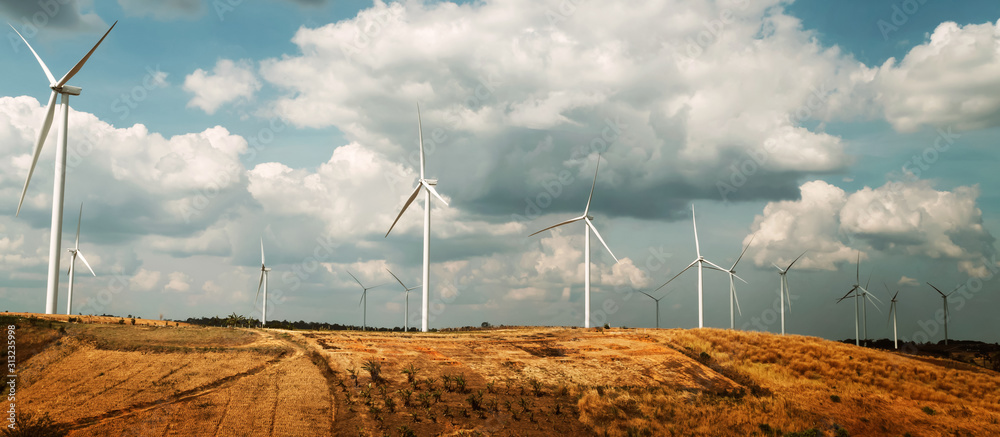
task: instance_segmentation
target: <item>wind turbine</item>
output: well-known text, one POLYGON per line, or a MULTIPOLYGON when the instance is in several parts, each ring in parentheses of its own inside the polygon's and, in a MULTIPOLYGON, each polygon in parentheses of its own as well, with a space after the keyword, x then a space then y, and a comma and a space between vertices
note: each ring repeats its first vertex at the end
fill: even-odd
POLYGON ((788 301, 789 311, 791 307, 790 294, 790 289, 787 282, 787 273, 798 259, 800 259, 805 253, 805 251, 783 269, 772 262, 772 265, 778 269, 780 278, 779 300, 781 301, 781 335, 785 334, 785 320, 784 313, 785 315, 784 305, 786 300, 788 301))
POLYGON ((18 216, 33 173, 48 133, 52 125, 55 113, 57 96, 61 96, 61 119, 56 149, 51 226, 46 298, 46 314, 56 314, 58 293, 59 269, 64 196, 68 125, 69 95, 79 96, 83 89, 65 84, 76 75, 115 25, 117 20, 94 46, 73 68, 57 81, 41 58, 19 32, 11 26, 26 44, 42 68, 50 85, 51 93, 46 114, 35 145, 32 159, 15 215, 18 216))
POLYGON ((734 278, 739 279, 745 283, 748 283, 736 274, 736 266, 749 247, 755 237, 755 233, 747 244, 736 261, 730 269, 726 271, 730 277, 730 301, 731 329, 735 329, 735 315, 733 310, 734 302, 736 309, 742 316, 735 290, 735 285, 734 278))
POLYGON ((891 296, 889 312, 889 317, 891 321, 893 326, 894 340, 894 349, 898 349, 897 331, 896 316, 896 308, 897 298, 899 291, 897 290, 895 294, 892 294, 888 288, 888 286, 884 283, 887 293, 891 296))
POLYGON ((949 315, 947 297, 951 295, 961 287, 961 285, 958 286, 950 292, 946 294, 928 282, 926 283, 930 286, 941 295, 943 300, 944 320, 944 339, 946 347, 948 343, 948 330, 947 328, 949 315))
POLYGON ((420 151, 420 178, 417 185, 385 235, 387 237, 396 223, 423 188, 426 192, 425 196, 424 215, 423 265, 422 284, 422 309, 421 332, 428 332, 429 284, 430 280, 429 275, 430 270, 429 251, 430 226, 431 222, 430 209, 430 198, 432 194, 447 206, 448 202, 438 193, 434 187, 437 183, 437 179, 425 179, 425 163, 422 139, 422 131, 419 104, 417 106, 419 147, 420 151))
POLYGON ((529 237, 554 228, 583 220, 584 224, 584 275, 585 295, 584 328, 590 328, 590 309, 591 305, 590 292, 591 285, 590 270, 591 259, 590 242, 590 232, 593 232, 615 260, 617 264, 619 261, 615 256, 601 236, 592 222, 593 217, 589 215, 589 209, 592 199, 598 173, 600 160, 600 154, 595 167, 595 176, 591 191, 584 212, 581 216, 564 221, 538 231, 529 235, 529 237))
POLYGON ((263 287, 264 296, 263 300, 262 321, 262 326, 266 326, 266 317, 267 295, 267 279, 268 273, 271 269, 266 267, 265 264, 264 247, 261 237, 261 255, 262 259, 261 272, 257 294, 255 297, 255 305, 257 299, 260 295, 261 287, 263 287))
POLYGON ((421 286, 419 285, 412 287, 408 287, 393 273, 387 268, 386 270, 396 279, 405 290, 405 296, 404 319, 404 332, 408 332, 408 292, 421 286))
POLYGON ((649 297, 655 301, 656 313, 656 328, 658 329, 660 328, 659 323, 659 304, 660 300, 666 297, 668 295, 661 296, 660 298, 656 298, 649 294, 640 290, 637 290, 641 293, 649 297))
POLYGON ((81 201, 80 211, 78 219, 78 226, 76 234, 76 243, 74 248, 67 250, 71 253, 70 264, 68 271, 69 280, 68 287, 67 315, 71 315, 75 271, 74 267, 77 256, 81 259, 94 276, 96 277, 96 274, 86 260, 82 252, 79 248, 80 224, 82 220, 82 203, 81 201))
POLYGON ((703 307, 703 265, 708 264, 710 268, 724 272, 730 272, 722 268, 703 257, 700 252, 700 247, 698 239, 694 205, 692 205, 692 218, 694 230, 695 241, 697 258, 684 269, 654 291, 658 290, 664 287, 696 264, 698 265, 698 308, 699 328, 704 327, 703 318, 704 314, 703 307))
POLYGON ((363 291, 361 299, 359 302, 359 306, 363 306, 363 322, 362 331, 366 330, 366 301, 367 291, 374 288, 384 285, 385 283, 370 287, 366 287, 349 271, 347 271, 350 276, 362 287, 363 291))
POLYGON ((880 312, 881 312, 876 303, 871 299, 875 299, 880 303, 882 302, 874 295, 868 292, 867 287, 870 283, 871 276, 872 272, 871 271, 865 287, 861 288, 862 296, 861 300, 862 306, 863 325, 866 347, 868 346, 869 337, 867 331, 867 302, 871 301, 874 307, 880 312))
MULTIPOLYGON (((849 297, 855 298, 855 311, 856 321, 855 325, 856 337, 856 346, 860 346, 859 319, 858 314, 860 309, 859 308, 858 298, 866 298, 871 299, 871 298, 866 289, 868 283, 870 283, 870 276, 865 288, 860 286, 860 252, 859 250, 857 259, 856 282, 852 288, 842 297, 835 302, 838 303, 849 297), (858 294, 858 290, 862 292, 862 294, 858 294)), ((866 342, 867 340, 867 333, 866 335, 866 342)))

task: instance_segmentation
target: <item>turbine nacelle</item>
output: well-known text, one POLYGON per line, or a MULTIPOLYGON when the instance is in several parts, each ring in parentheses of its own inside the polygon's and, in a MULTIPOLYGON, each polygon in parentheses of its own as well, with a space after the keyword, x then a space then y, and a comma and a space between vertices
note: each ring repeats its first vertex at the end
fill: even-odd
POLYGON ((75 96, 79 96, 82 92, 82 88, 74 86, 64 85, 60 87, 57 87, 56 84, 52 84, 50 87, 54 92, 62 94, 66 94, 75 96))
POLYGON ((433 186, 437 185, 438 181, 437 179, 422 179, 422 180, 426 185, 430 185, 433 186))

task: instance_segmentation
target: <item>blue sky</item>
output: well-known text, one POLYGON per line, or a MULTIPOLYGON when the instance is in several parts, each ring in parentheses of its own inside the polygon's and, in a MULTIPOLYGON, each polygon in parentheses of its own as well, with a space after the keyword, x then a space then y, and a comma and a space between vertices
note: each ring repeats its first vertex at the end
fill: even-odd
MULTIPOLYGON (((1000 197, 992 190, 1000 109, 1000 7, 994 2, 877 1, 653 1, 602 4, 561 0, 489 2, 233 1, 101 2, 69 0, 53 11, 33 2, 0 6, 0 13, 27 38, 58 77, 74 64, 115 20, 120 22, 71 83, 85 90, 71 101, 70 152, 63 248, 71 242, 76 209, 84 202, 81 246, 99 277, 77 276, 73 310, 174 318, 240 313, 253 316, 261 237, 272 269, 269 318, 360 323, 359 292, 346 268, 372 284, 391 281, 385 266, 413 284, 420 275, 421 208, 407 212, 388 238, 383 237, 417 178, 415 104, 421 104, 425 137, 439 131, 426 168, 452 206, 433 206, 431 327, 495 324, 580 325, 582 320, 582 236, 576 226, 528 237, 532 232, 581 213, 599 150, 603 156, 591 212, 619 264, 593 241, 594 323, 644 327, 655 325, 650 299, 629 290, 653 290, 694 259, 690 207, 696 205, 702 253, 727 268, 756 234, 737 270, 749 283, 736 285, 743 313, 736 325, 775 332, 778 277, 771 263, 787 263, 808 249, 788 277, 794 300, 785 324, 788 332, 834 338, 853 337, 853 304, 832 304, 854 284, 855 258, 861 253, 862 282, 873 269, 870 289, 884 300, 885 288, 900 289, 900 335, 940 340, 934 317, 941 303, 925 281, 947 289, 966 283, 952 304, 952 337, 997 341, 994 233, 1000 232, 1000 197)), ((54 141, 47 142, 19 217, 14 215, 46 97, 45 77, 24 45, 10 32, 0 53, 6 67, 0 93, 0 245, 0 308, 43 311, 54 141)), ((671 292, 661 306, 661 327, 696 327, 695 274, 688 272, 655 295, 671 292)), ((369 292, 368 324, 399 327, 402 317, 402 290, 390 283, 369 292)), ((728 327, 728 278, 706 271, 706 326, 728 327)), ((886 337, 884 313, 869 318, 871 337, 886 337)), ((59 309, 65 311, 66 277, 62 278, 59 309)))

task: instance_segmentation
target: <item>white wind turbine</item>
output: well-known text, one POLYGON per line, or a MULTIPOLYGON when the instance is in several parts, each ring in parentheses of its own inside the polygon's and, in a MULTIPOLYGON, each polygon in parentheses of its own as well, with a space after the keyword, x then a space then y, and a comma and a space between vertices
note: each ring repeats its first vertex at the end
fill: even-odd
POLYGON ((83 89, 65 84, 76 75, 115 25, 117 20, 94 46, 73 68, 57 81, 40 57, 18 31, 10 26, 20 36, 41 66, 50 84, 51 93, 46 114, 36 142, 32 159, 15 215, 18 215, 34 170, 40 155, 43 144, 52 125, 55 113, 57 96, 61 96, 61 120, 56 149, 51 226, 46 298, 46 314, 56 314, 58 291, 60 252, 61 245, 67 145, 69 101, 69 95, 79 95, 83 89))
MULTIPOLYGON (((871 298, 866 289, 871 277, 865 287, 860 286, 860 278, 859 274, 860 270, 860 252, 859 250, 857 261, 856 282, 852 288, 842 297, 835 302, 838 303, 850 297, 855 299, 855 311, 856 321, 855 325, 856 337, 856 346, 860 346, 859 319, 858 314, 860 310, 858 300, 860 298, 866 298, 871 299, 871 298), (860 290, 861 294, 858 293, 860 290)), ((874 306, 876 303, 872 302, 874 306)))
POLYGON ((659 323, 659 305, 660 301, 667 296, 669 292, 660 298, 656 298, 649 294, 640 290, 637 290, 641 293, 647 296, 655 301, 656 313, 656 328, 658 329, 660 328, 659 323))
POLYGON ((417 108, 418 122, 418 133, 420 153, 420 178, 413 192, 404 205, 385 236, 387 237, 406 209, 415 199, 423 187, 426 192, 425 196, 424 215, 423 265, 422 284, 422 309, 421 332, 428 332, 428 319, 430 270, 429 249, 430 228, 431 220, 430 211, 431 207, 430 198, 432 194, 447 206, 448 202, 438 193, 434 187, 437 183, 437 179, 425 179, 424 151, 422 140, 422 131, 419 104, 417 108))
POLYGON ((730 269, 726 271, 729 275, 730 279, 730 301, 731 329, 735 329, 735 325, 734 302, 737 311, 742 315, 739 307, 738 298, 736 295, 734 278, 739 279, 745 283, 748 283, 736 274, 736 270, 735 269, 738 263, 749 247, 756 235, 754 234, 730 269))
POLYGON ((805 251, 783 269, 772 262, 772 265, 778 269, 780 278, 779 300, 781 301, 781 335, 785 334, 785 319, 784 315, 785 313, 784 304, 786 300, 788 301, 789 313, 791 308, 790 291, 787 281, 787 273, 798 259, 800 259, 805 253, 805 251))
POLYGON ((581 216, 564 221, 548 227, 529 235, 532 236, 551 229, 579 221, 584 221, 584 283, 585 293, 584 328, 590 328, 590 308, 591 304, 590 293, 591 284, 590 271, 591 258, 590 243, 590 233, 593 232, 615 260, 617 264, 618 260, 605 242, 592 222, 593 217, 589 215, 589 209, 592 199, 598 173, 600 160, 600 154, 595 167, 595 176, 591 191, 584 212, 581 216))
POLYGON ((271 269, 266 267, 265 262, 264 247, 261 237, 261 253, 262 261, 260 278, 257 293, 254 304, 256 304, 257 299, 260 295, 261 289, 263 286, 263 304, 261 326, 266 326, 267 287, 267 279, 268 273, 271 269))
POLYGON ((697 258, 684 269, 654 291, 658 290, 664 287, 683 273, 697 264, 698 278, 698 308, 699 328, 704 327, 703 316, 704 316, 703 305, 703 265, 708 264, 709 268, 724 272, 730 272, 722 268, 703 257, 700 252, 700 247, 698 237, 694 205, 692 205, 692 218, 694 230, 695 241, 697 258))
POLYGON ((861 300, 862 304, 863 328, 863 333, 865 337, 866 348, 869 343, 869 337, 867 331, 867 302, 871 301, 874 307, 881 313, 881 311, 875 301, 882 303, 876 296, 868 292, 867 287, 870 283, 872 273, 871 271, 865 287, 861 288, 862 296, 861 300))
POLYGON ((961 287, 961 284, 954 289, 950 292, 946 294, 928 282, 926 283, 940 294, 943 300, 944 322, 944 343, 947 347, 948 343, 948 323, 949 315, 947 298, 961 287))
POLYGON ((404 318, 404 332, 408 332, 408 292, 421 286, 419 285, 411 287, 407 287, 398 277, 387 268, 386 270, 396 279, 405 290, 405 295, 404 318))
POLYGON ((888 288, 888 286, 884 283, 887 293, 891 298, 890 302, 889 315, 889 319, 892 323, 894 336, 894 349, 898 349, 897 331, 896 316, 896 308, 897 298, 899 291, 897 290, 895 294, 892 294, 888 288))
POLYGON ((88 263, 79 247, 80 225, 82 218, 82 203, 81 201, 80 211, 78 219, 78 226, 76 234, 76 240, 75 247, 67 250, 71 253, 70 264, 68 271, 69 281, 68 286, 67 315, 71 315, 73 295, 73 291, 75 272, 75 261, 78 255, 83 262, 96 278, 96 274, 88 263))
POLYGON ((359 306, 363 306, 363 321, 362 330, 365 331, 366 329, 366 310, 367 302, 366 298, 367 294, 367 291, 373 288, 376 288, 385 284, 381 284, 374 286, 370 287, 366 287, 349 271, 347 271, 350 276, 359 284, 363 290, 362 296, 359 302, 359 306))

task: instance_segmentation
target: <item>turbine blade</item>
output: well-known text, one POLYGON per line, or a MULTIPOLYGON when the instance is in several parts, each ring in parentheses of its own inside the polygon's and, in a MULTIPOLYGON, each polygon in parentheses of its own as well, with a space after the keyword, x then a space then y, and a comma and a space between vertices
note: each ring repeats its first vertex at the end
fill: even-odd
POLYGON ((729 270, 724 269, 721 267, 717 265, 706 259, 707 260, 703 260, 703 261, 716 270, 729 273, 729 270))
POLYGON ((593 224, 588 218, 584 217, 584 219, 590 228, 594 233, 602 244, 616 261, 617 264, 620 261, 615 256, 602 237, 595 226, 593 224))
POLYGON ((399 283, 404 289, 408 289, 407 288, 397 276, 387 268, 386 269, 399 283))
POLYGON ((420 112, 419 103, 418 102, 416 106, 417 110, 418 120, 418 133, 420 153, 420 177, 422 181, 425 177, 424 172, 425 171, 424 158, 425 160, 422 139, 422 125, 420 112))
POLYGON ((927 285, 931 286, 934 290, 938 292, 941 296, 946 297, 944 293, 939 290, 939 289, 928 282, 927 281, 927 285))
POLYGON ((41 150, 52 124, 58 94, 54 90, 51 94, 49 103, 47 108, 47 112, 38 136, 33 154, 32 161, 22 191, 17 210, 15 215, 17 216, 24 200, 29 183, 38 160, 40 156, 41 150))
POLYGON ((386 237, 388 236, 394 226, 406 210, 408 206, 412 203, 419 193, 422 184, 418 184, 415 189, 411 195, 405 203, 401 210, 387 232, 385 236, 386 237))
POLYGON ((891 301, 895 302, 896 301, 896 297, 898 296, 899 291, 897 291, 893 296, 891 300, 891 301))
POLYGON ((49 69, 37 53, 33 48, 27 41, 13 26, 8 23, 9 25, 18 35, 27 46, 34 56, 42 68, 49 81, 50 86, 57 82, 49 69))
POLYGON ((742 316, 742 314, 739 303, 738 299, 738 295, 735 291, 735 287, 733 287, 733 295, 736 305, 739 315, 742 316))
POLYGON ((639 290, 636 290, 643 294, 649 297, 654 300, 658 300, 655 298, 651 295, 643 291, 639 290))
POLYGON ((784 283, 785 297, 788 303, 788 309, 790 313, 791 311, 791 307, 790 292, 790 288, 787 281, 787 277, 783 276, 782 279, 784 283))
POLYGON ((58 88, 66 84, 71 78, 77 74, 89 58, 118 22, 116 21, 87 54, 68 72, 56 83, 55 87, 58 88))
POLYGON ((259 299, 260 291, 261 289, 263 284, 264 278, 264 272, 262 269, 260 277, 257 292, 257 296, 256 294, 254 304, 256 304, 258 297, 259 299))
POLYGON ((692 203, 692 217, 696 247, 696 253, 699 258, 701 257, 700 252, 700 248, 697 231, 695 212, 694 206, 692 203))
POLYGON ((860 283, 859 275, 860 267, 860 251, 859 249, 857 257, 856 270, 856 284, 859 285, 860 283))
POLYGON ((81 204, 78 219, 78 225, 76 233, 75 248, 77 250, 79 250, 79 243, 80 229, 82 218, 82 208, 83 204, 81 201, 81 204))
POLYGON ((870 273, 868 280, 866 282, 865 290, 867 293, 867 289, 870 284, 871 277, 873 273, 873 269, 870 273))
POLYGON ((738 279, 746 284, 748 284, 748 282, 739 276, 734 273, 731 273, 733 277, 737 278, 738 279))
POLYGON ((359 306, 361 305, 364 300, 364 299, 366 295, 367 290, 364 290, 362 294, 361 299, 359 301, 359 306))
POLYGON ((450 206, 448 202, 440 195, 432 185, 427 184, 423 182, 421 182, 428 191, 436 197, 443 203, 447 206, 450 206))
POLYGON ((792 265, 794 265, 805 253, 809 250, 805 251, 801 254, 794 260, 792 262, 785 270, 786 272, 791 269, 792 265))
POLYGON ((866 294, 869 296, 869 300, 873 299, 878 302, 884 304, 878 297, 871 293, 866 294))
POLYGON ((949 296, 960 289, 962 286, 962 284, 959 284, 958 286, 946 295, 949 296))
POLYGON ((584 216, 580 216, 575 218, 564 221, 543 229, 534 233, 530 234, 529 237, 540 233, 550 229, 571 223, 578 221, 585 218, 584 216))
POLYGON ((849 297, 858 287, 856 286, 850 290, 841 298, 836 301, 836 303, 838 303, 849 297))
POLYGON ((348 270, 347 269, 347 273, 364 289, 365 289, 364 285, 348 270))
POLYGON ((262 236, 260 239, 261 252, 262 260, 262 266, 266 265, 265 261, 264 248, 262 240, 262 236))
POLYGON ((867 293, 863 296, 868 299, 868 301, 872 303, 872 304, 875 308, 877 310, 881 313, 880 309, 873 298, 873 294, 867 293))
MULTIPOLYGON (((887 284, 883 281, 883 284, 887 292, 887 295, 892 296, 892 294, 891 292, 888 288, 887 284)), ((894 297, 893 298, 894 300, 894 297)))
POLYGON ((779 272, 783 273, 785 272, 781 267, 777 265, 773 262, 772 263, 772 264, 775 268, 779 270, 779 272))
POLYGON ((92 274, 92 275, 96 277, 96 274, 89 264, 85 258, 85 257, 82 252, 78 250, 76 253, 83 262, 87 267, 88 269, 92 274))
POLYGON ((750 240, 747 244, 743 249, 743 250, 736 261, 731 268, 730 271, 734 270, 736 266, 742 258, 743 255, 745 254, 749 247, 755 237, 755 234, 753 234, 750 240))
POLYGON ((691 268, 693 266, 698 263, 698 260, 695 260, 684 269, 679 272, 673 277, 655 290, 653 291, 655 292, 661 289, 667 285, 687 270, 691 268))
POLYGON ((600 154, 598 154, 598 158, 597 163, 595 167, 595 176, 585 209, 584 216, 587 216, 589 212, 589 209, 596 184, 598 173, 600 161, 600 154))

